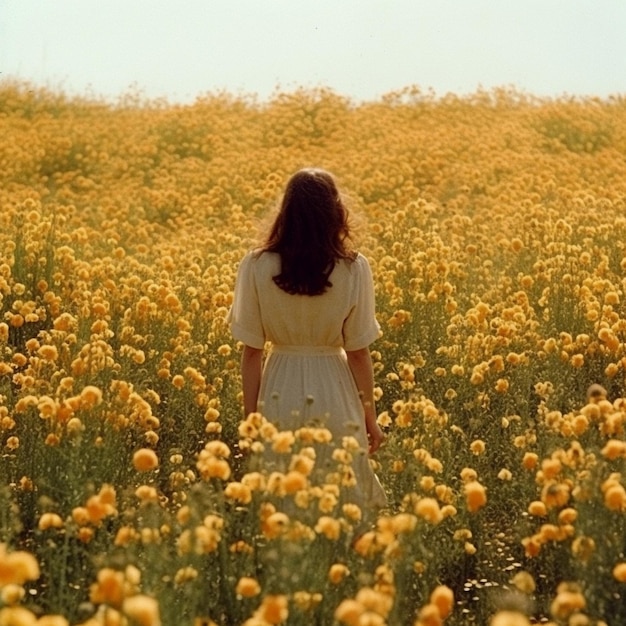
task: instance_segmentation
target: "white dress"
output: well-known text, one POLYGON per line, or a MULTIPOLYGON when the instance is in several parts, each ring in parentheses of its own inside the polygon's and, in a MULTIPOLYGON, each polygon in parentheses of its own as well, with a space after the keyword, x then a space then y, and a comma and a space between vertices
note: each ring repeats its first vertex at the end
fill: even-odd
POLYGON ((361 452, 353 455, 352 468, 356 478, 356 486, 350 490, 350 500, 369 509, 386 505, 385 493, 370 464, 367 452, 368 444, 362 406, 356 385, 348 364, 345 352, 365 348, 378 338, 380 331, 375 315, 375 302, 371 269, 365 257, 358 253, 356 260, 339 260, 328 279, 333 284, 324 294, 313 296, 288 294, 275 284, 272 278, 280 272, 280 257, 275 252, 249 252, 240 263, 235 286, 234 298, 229 317, 233 338, 255 348, 264 348, 268 341, 271 345, 264 365, 257 409, 281 430, 295 430, 309 423, 321 423, 332 432, 335 445, 341 446, 343 437, 352 436, 360 443, 361 452))

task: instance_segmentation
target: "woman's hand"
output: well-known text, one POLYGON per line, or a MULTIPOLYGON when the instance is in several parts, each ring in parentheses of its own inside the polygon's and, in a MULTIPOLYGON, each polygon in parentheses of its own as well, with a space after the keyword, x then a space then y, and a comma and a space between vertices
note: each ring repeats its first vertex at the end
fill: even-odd
POLYGON ((366 427, 369 446, 369 453, 372 454, 376 452, 384 442, 385 436, 382 430, 377 422, 375 412, 371 410, 366 416, 366 427))

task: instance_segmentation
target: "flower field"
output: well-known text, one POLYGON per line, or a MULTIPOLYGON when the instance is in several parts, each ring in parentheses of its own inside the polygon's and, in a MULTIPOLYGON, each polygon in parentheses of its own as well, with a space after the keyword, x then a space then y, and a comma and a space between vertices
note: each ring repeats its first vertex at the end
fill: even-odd
POLYGON ((115 105, 2 81, 0 92, 0 626, 260 626, 270 624, 338 626, 529 626, 613 626, 626 621, 626 99, 541 99, 506 89, 440 98, 411 87, 360 105, 325 89, 278 93, 266 103, 249 96, 210 94, 185 107, 128 94, 115 105), (373 268, 382 336, 372 347, 379 421, 387 433, 386 443, 372 459, 390 500, 372 528, 358 534, 363 512, 340 499, 356 449, 353 440, 331 441, 326 430, 313 424, 294 432, 279 432, 259 414, 242 415, 239 361, 241 346, 234 343, 225 322, 239 259, 255 244, 291 172, 311 164, 334 172, 351 208, 358 246, 373 268), (284 460, 283 471, 268 473, 257 458, 268 445, 284 460), (318 447, 331 446, 336 467, 315 470, 318 447))

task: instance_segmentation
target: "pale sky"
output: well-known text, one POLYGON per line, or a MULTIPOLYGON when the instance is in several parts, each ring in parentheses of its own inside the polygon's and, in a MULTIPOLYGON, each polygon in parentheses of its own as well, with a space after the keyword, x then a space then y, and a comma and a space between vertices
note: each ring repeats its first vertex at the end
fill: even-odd
POLYGON ((291 91, 298 87, 326 87, 355 100, 373 100, 390 91, 414 84, 443 96, 449 92, 462 95, 503 85, 537 96, 587 95, 606 96, 626 93, 626 0, 0 0, 0 78, 22 79, 71 94, 115 98, 134 88, 149 98, 165 97, 170 101, 190 102, 200 95, 221 90, 267 99, 278 90, 291 91))

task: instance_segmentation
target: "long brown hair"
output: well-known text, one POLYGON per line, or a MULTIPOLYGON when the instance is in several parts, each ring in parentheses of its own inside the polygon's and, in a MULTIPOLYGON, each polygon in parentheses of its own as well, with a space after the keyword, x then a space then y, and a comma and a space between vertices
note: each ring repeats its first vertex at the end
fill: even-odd
POLYGON ((290 294, 317 295, 324 293, 331 285, 329 277, 337 260, 344 258, 351 259, 356 255, 345 246, 351 234, 348 223, 348 212, 340 196, 333 176, 325 170, 314 168, 298 170, 288 181, 278 214, 262 249, 280 254, 281 268, 280 273, 273 277, 274 282, 283 290, 290 294))

